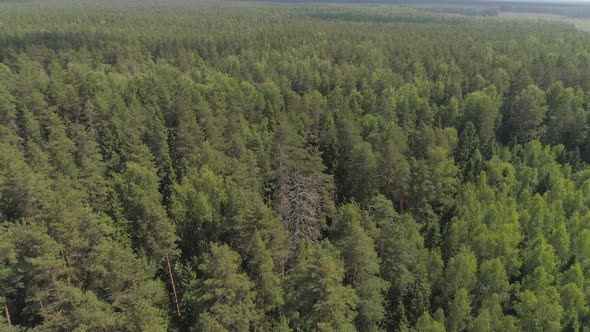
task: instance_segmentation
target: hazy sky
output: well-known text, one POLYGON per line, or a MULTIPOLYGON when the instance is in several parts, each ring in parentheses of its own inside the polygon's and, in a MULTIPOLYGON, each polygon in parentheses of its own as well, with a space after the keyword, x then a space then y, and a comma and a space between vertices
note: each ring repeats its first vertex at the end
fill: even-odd
POLYGON ((590 0, 515 0, 517 1, 511 0, 490 0, 492 1, 496 1, 503 2, 501 1, 512 2, 524 2, 524 3, 528 2, 532 2, 555 3, 585 3, 590 4, 590 0))

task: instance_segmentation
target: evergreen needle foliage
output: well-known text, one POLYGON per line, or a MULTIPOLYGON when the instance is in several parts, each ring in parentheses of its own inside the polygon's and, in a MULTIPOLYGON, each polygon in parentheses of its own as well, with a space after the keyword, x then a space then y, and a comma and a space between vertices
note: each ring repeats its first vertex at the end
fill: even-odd
POLYGON ((171 4, 37 2, 0 4, 0 327, 9 331, 563 331, 584 331, 590 324, 590 196, 590 35, 565 24, 439 14, 399 6, 307 5, 235 3, 192 3, 179 1, 171 4))

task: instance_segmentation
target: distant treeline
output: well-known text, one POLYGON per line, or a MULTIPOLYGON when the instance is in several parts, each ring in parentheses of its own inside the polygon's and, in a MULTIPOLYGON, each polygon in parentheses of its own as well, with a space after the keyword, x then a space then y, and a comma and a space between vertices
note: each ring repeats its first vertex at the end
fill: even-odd
POLYGON ((437 13, 452 14, 457 14, 469 16, 496 16, 499 12, 498 7, 492 6, 467 6, 455 4, 433 4, 431 5, 421 5, 413 6, 414 8, 419 10, 437 13))
POLYGON ((478 2, 482 5, 465 5, 460 2, 442 3, 427 3, 412 3, 411 6, 419 10, 439 13, 454 14, 458 14, 470 16, 495 16, 501 12, 509 12, 534 13, 560 15, 575 18, 586 18, 590 17, 590 6, 583 4, 568 4, 546 3, 502 2, 478 2))
POLYGON ((259 1, 272 2, 309 3, 359 3, 382 4, 391 4, 406 5, 422 11, 450 14, 457 14, 469 16, 495 16, 501 12, 515 12, 538 13, 560 15, 576 18, 586 18, 590 17, 590 6, 583 4, 543 3, 522 2, 518 1, 511 2, 499 1, 471 1, 455 0, 447 1, 425 0, 323 0, 261 0, 259 1))
POLYGON ((575 18, 586 18, 590 17, 590 6, 583 4, 544 4, 522 3, 507 3, 499 6, 499 11, 537 13, 562 15, 575 18))

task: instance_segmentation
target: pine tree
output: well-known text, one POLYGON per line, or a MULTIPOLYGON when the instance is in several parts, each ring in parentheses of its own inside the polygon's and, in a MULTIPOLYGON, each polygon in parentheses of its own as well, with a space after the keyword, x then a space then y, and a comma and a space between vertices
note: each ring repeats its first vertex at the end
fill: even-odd
POLYGON ((203 263, 198 267, 201 274, 201 279, 195 291, 195 302, 191 304, 197 314, 198 319, 194 330, 203 331, 246 331, 256 324, 259 317, 255 304, 256 293, 254 289, 255 285, 246 274, 242 272, 240 267, 241 261, 239 254, 232 250, 226 245, 211 244, 210 252, 206 256, 203 263))
POLYGON ((465 99, 464 112, 466 121, 471 122, 475 125, 481 142, 486 143, 494 138, 496 129, 498 125, 498 120, 500 115, 497 103, 492 97, 482 91, 477 91, 468 95, 465 99))
POLYGON ((329 331, 355 331, 354 320, 356 316, 356 308, 359 300, 353 289, 349 286, 344 286, 343 281, 345 274, 344 265, 335 252, 335 248, 328 243, 322 244, 309 244, 309 248, 302 252, 299 261, 289 277, 289 291, 287 305, 292 317, 291 322, 294 329, 329 331))
POLYGON ((355 320, 355 324, 358 330, 367 331, 378 331, 380 321, 384 318, 384 292, 387 288, 387 283, 379 277, 379 262, 374 243, 360 224, 361 212, 355 204, 348 204, 341 207, 335 219, 334 229, 335 235, 335 246, 340 249, 345 265, 345 280, 356 292, 359 298, 358 309, 358 315, 355 320))
POLYGON ((471 307, 469 295, 468 291, 464 288, 460 288, 455 294, 454 298, 449 306, 447 319, 446 320, 447 331, 463 331, 470 325, 471 315, 471 307))
POLYGON ((414 328, 414 330, 424 332, 444 332, 446 331, 444 326, 445 325, 440 322, 432 318, 430 314, 426 311, 418 320, 414 328))
POLYGON ((161 204, 162 198, 158 190, 158 176, 148 168, 133 162, 129 162, 120 177, 116 179, 115 185, 124 209, 126 219, 130 221, 128 231, 136 250, 145 252, 153 261, 161 262, 165 256, 174 253, 175 247, 175 240, 174 227, 168 218, 165 210, 161 204))

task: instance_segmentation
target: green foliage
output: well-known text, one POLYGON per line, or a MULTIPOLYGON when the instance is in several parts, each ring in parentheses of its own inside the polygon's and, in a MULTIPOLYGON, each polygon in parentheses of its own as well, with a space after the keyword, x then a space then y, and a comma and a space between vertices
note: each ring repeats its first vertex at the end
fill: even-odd
POLYGON ((295 329, 330 331, 355 331, 353 322, 356 316, 356 309, 359 302, 359 298, 352 287, 343 285, 342 282, 345 276, 345 268, 340 258, 334 255, 334 247, 327 242, 323 245, 315 244, 308 246, 309 254, 303 256, 297 264, 288 280, 289 288, 287 307, 292 317, 291 322, 295 329))
POLYGON ((199 267, 202 276, 202 281, 195 290, 195 297, 194 310, 197 314, 198 318, 195 330, 204 331, 230 331, 235 330, 246 331, 259 319, 254 302, 256 294, 253 289, 254 285, 246 274, 240 271, 240 256, 226 245, 219 246, 212 243, 210 252, 199 267))
POLYGON ((0 268, 0 329, 54 331, 309 331, 579 331, 590 325, 589 299, 590 255, 590 145, 589 140, 590 36, 562 24, 427 13, 423 9, 475 13, 489 13, 456 5, 418 6, 421 10, 401 6, 216 4, 179 2, 146 4, 135 1, 120 3, 106 0, 99 4, 84 1, 74 7, 61 1, 0 4, 0 268))
POLYGON ((446 331, 443 323, 440 322, 432 318, 428 312, 425 312, 420 318, 416 324, 415 329, 416 331, 431 332, 444 332, 446 331))
POLYGON ((545 93, 538 87, 534 85, 530 85, 520 92, 515 99, 513 108, 510 114, 510 120, 507 121, 511 127, 510 131, 517 142, 523 143, 531 140, 540 138, 541 130, 541 125, 547 111, 545 99, 545 93))
POLYGON ((485 92, 481 91, 476 91, 466 96, 464 110, 465 121, 473 123, 477 129, 479 135, 479 139, 483 142, 486 143, 494 138, 496 127, 497 129, 500 114, 497 102, 485 92))
POLYGON ((374 242, 361 225, 361 212, 357 205, 348 204, 341 207, 335 221, 334 230, 335 246, 340 249, 345 265, 345 282, 354 288, 359 299, 358 308, 358 315, 355 320, 355 324, 358 330, 369 331, 379 331, 379 322, 385 317, 384 298, 383 294, 387 287, 387 283, 379 277, 380 268, 374 242))
POLYGON ((137 163, 130 162, 126 164, 125 170, 115 182, 115 187, 119 195, 124 211, 124 215, 129 223, 127 232, 131 238, 136 250, 143 251, 152 259, 157 261, 162 260, 164 256, 173 252, 175 236, 173 226, 167 216, 165 210, 161 204, 161 195, 158 191, 158 176, 148 168, 137 163))
POLYGON ((553 286, 546 289, 542 290, 543 294, 536 294, 531 291, 525 291, 519 294, 519 300, 515 307, 520 319, 520 328, 524 330, 539 331, 560 331, 562 327, 560 323, 563 314, 563 310, 559 303, 559 295, 553 286))
POLYGON ((455 294, 454 298, 449 306, 448 313, 448 318, 446 319, 447 331, 461 331, 465 330, 467 326, 469 326, 471 318, 471 307, 468 292, 465 288, 460 288, 455 294))
POLYGON ((350 185, 349 193, 345 197, 349 198, 362 203, 366 202, 372 195, 376 193, 377 187, 376 181, 377 177, 377 161, 369 143, 364 142, 354 146, 350 153, 350 159, 346 167, 348 176, 347 181, 350 185))

